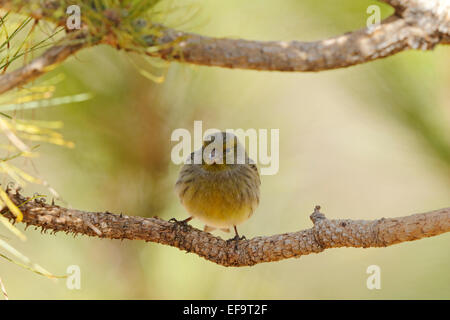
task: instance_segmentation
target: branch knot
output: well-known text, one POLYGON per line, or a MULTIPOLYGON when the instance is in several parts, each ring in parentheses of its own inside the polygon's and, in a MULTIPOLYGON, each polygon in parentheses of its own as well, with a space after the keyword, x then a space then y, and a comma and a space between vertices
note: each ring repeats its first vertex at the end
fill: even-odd
POLYGON ((326 218, 324 214, 320 212, 321 207, 318 205, 316 205, 314 209, 314 211, 310 216, 310 218, 314 224, 315 224, 321 220, 327 219, 326 218))

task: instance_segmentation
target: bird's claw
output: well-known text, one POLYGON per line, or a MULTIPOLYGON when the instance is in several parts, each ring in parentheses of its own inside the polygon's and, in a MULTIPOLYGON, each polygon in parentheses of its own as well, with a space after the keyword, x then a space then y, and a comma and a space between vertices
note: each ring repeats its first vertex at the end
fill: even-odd
POLYGON ((179 226, 183 228, 183 231, 186 231, 188 226, 188 222, 192 219, 190 218, 179 221, 177 219, 173 218, 169 219, 168 222, 173 223, 172 229, 173 227, 173 229, 179 226))
POLYGON ((227 240, 225 241, 228 243, 230 243, 234 241, 235 243, 235 248, 237 251, 238 247, 239 241, 244 240, 246 240, 246 237, 244 236, 239 237, 237 234, 235 237, 234 235, 234 237, 227 240))
POLYGON ((245 236, 241 236, 235 235, 234 237, 227 240, 227 242, 236 241, 247 240, 245 236))
POLYGON ((173 218, 172 218, 168 220, 168 222, 175 223, 179 222, 178 221, 177 219, 173 218))

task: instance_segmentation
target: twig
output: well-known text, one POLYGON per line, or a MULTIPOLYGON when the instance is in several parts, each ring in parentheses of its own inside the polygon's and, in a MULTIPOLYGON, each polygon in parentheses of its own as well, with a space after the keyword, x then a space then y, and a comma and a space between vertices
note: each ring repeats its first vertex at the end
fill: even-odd
MULTIPOLYGON (((69 209, 44 203, 43 201, 30 201, 16 191, 7 190, 9 196, 16 205, 22 204, 23 222, 41 228, 43 232, 50 230, 54 233, 61 231, 69 233, 113 239, 141 240, 169 245, 195 254, 208 260, 224 266, 251 266, 259 263, 277 261, 323 251, 330 248, 349 247, 385 247, 407 241, 411 241, 438 235, 450 231, 450 208, 443 209, 397 218, 383 218, 375 220, 326 219, 317 206, 310 218, 314 224, 312 228, 301 231, 239 241, 238 245, 187 225, 172 223, 156 217, 148 218, 113 214, 109 212, 92 212, 69 209), (93 226, 101 233, 96 232, 93 226)), ((13 215, 5 209, 1 212, 7 217, 13 219, 13 215)))
POLYGON ((0 76, 0 94, 12 89, 23 85, 51 70, 53 66, 57 65, 75 53, 86 45, 88 44, 80 39, 74 39, 72 37, 68 37, 63 40, 63 44, 55 46, 49 49, 39 57, 33 60, 28 64, 16 70, 0 76), (76 43, 69 43, 73 40, 76 43), (70 42, 66 44, 64 44, 65 42, 70 42))

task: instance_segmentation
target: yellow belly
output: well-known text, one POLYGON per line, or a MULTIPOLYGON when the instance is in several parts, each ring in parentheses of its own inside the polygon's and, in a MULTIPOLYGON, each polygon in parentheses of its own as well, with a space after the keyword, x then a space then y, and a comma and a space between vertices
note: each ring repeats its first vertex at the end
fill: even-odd
POLYGON ((250 199, 246 198, 245 201, 236 194, 229 190, 225 191, 220 188, 205 187, 203 190, 196 190, 193 188, 188 189, 182 198, 182 203, 188 212, 194 217, 202 221, 208 226, 218 228, 225 228, 239 225, 248 219, 252 214, 254 209, 257 206, 256 199, 250 199))
POLYGON ((239 225, 248 219, 254 211, 250 205, 232 206, 228 202, 224 202, 219 199, 215 201, 201 201, 195 199, 191 199, 183 202, 188 212, 194 217, 204 222, 206 225, 217 228, 225 228, 239 225))
POLYGON ((245 221, 251 216, 258 205, 259 199, 259 176, 251 166, 241 166, 226 170, 210 172, 197 165, 185 165, 175 186, 175 189, 183 205, 191 216, 202 221, 208 226, 216 228, 227 228, 239 225, 245 221))

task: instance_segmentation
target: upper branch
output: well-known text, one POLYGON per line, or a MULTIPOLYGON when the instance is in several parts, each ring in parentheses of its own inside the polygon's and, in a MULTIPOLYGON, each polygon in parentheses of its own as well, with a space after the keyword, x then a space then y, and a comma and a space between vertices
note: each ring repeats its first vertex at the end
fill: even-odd
POLYGON ((169 60, 175 60, 194 64, 232 68, 279 71, 320 71, 346 67, 389 56, 403 50, 415 48, 429 49, 439 42, 438 39, 427 37, 425 32, 407 23, 403 18, 391 17, 373 29, 366 28, 329 39, 312 42, 290 41, 257 41, 238 39, 220 39, 182 32, 171 29, 164 30, 164 35, 158 40, 160 44, 174 44, 164 49, 148 54, 169 60))
MULTIPOLYGON (((143 240, 173 246, 185 251, 194 253, 208 260, 224 266, 250 266, 258 263, 275 261, 324 251, 329 248, 346 247, 384 247, 399 243, 438 235, 450 231, 450 207, 425 213, 397 218, 384 218, 372 221, 343 219, 329 220, 316 208, 310 219, 315 223, 312 228, 301 231, 239 241, 238 245, 187 225, 169 222, 156 217, 148 218, 112 214, 108 212, 90 212, 64 208, 56 205, 50 205, 40 200, 29 200, 16 191, 7 190, 9 197, 22 210, 24 223, 42 228, 44 232, 48 230, 54 232, 63 231, 67 233, 81 234, 103 238, 118 239, 143 240)), ((13 220, 13 215, 5 208, 0 212, 13 220)))
POLYGON ((329 39, 311 42, 289 41, 256 41, 237 39, 220 39, 185 33, 169 29, 165 30, 164 36, 157 40, 161 43, 175 43, 164 50, 160 50, 151 54, 166 59, 172 59, 196 64, 234 68, 262 70, 291 71, 318 71, 346 67, 389 56, 401 51, 411 49, 432 49, 437 43, 448 43, 450 36, 450 2, 435 0, 381 0, 391 5, 396 9, 396 15, 385 20, 379 25, 348 33, 329 39))
MULTIPOLYGON (((379 0, 387 3, 395 8, 395 15, 385 20, 380 25, 348 33, 329 39, 311 42, 291 41, 259 41, 208 37, 176 30, 152 24, 152 21, 146 21, 148 25, 160 30, 159 34, 155 34, 154 30, 149 34, 141 34, 134 44, 129 46, 118 43, 116 32, 120 32, 120 20, 116 19, 128 8, 115 8, 118 14, 111 14, 112 9, 107 13, 101 12, 106 18, 111 17, 114 28, 108 28, 108 33, 103 35, 95 34, 100 40, 90 44, 106 43, 125 50, 141 52, 145 52, 149 55, 165 59, 200 65, 259 70, 292 71, 320 71, 346 67, 389 56, 401 51, 412 49, 431 49, 439 43, 446 44, 450 43, 450 2, 437 0, 379 0)), ((59 25, 63 25, 66 17, 60 13, 64 1, 52 0, 36 4, 36 0, 0 0, 0 6, 54 22, 59 25), (54 14, 58 10, 59 14, 54 14)), ((0 93, 27 82, 42 74, 46 69, 42 67, 38 73, 33 65, 0 77, 0 93)), ((61 53, 58 63, 68 56, 64 53, 73 54, 70 50, 61 53)), ((33 63, 40 66, 40 60, 33 63)), ((87 30, 92 33, 99 31, 87 30)))

